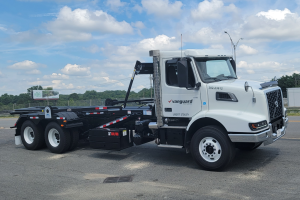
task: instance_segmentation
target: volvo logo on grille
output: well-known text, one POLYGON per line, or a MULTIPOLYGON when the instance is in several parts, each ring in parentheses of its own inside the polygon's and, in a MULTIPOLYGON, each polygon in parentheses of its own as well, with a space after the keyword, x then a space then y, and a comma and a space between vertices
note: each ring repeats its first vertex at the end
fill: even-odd
POLYGON ((278 106, 278 101, 275 101, 274 103, 277 108, 278 106))

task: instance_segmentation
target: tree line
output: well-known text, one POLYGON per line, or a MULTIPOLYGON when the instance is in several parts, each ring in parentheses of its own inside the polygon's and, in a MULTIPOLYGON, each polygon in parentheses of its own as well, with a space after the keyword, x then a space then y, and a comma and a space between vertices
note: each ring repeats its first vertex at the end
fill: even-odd
MULTIPOLYGON (((61 101, 76 101, 80 100, 101 99, 105 99, 109 98, 114 99, 124 99, 126 95, 126 91, 124 90, 110 90, 102 92, 98 92, 94 90, 90 90, 82 94, 74 93, 68 95, 62 94, 59 95, 59 100, 57 100, 58 104, 61 101)), ((6 93, 0 96, 0 106, 4 105, 17 104, 37 103, 42 101, 37 100, 33 100, 31 97, 31 91, 34 90, 52 90, 52 87, 44 88, 41 86, 33 86, 29 88, 28 88, 26 93, 22 93, 18 95, 10 95, 6 93)), ((144 88, 138 92, 131 91, 130 94, 129 98, 137 98, 137 99, 145 97, 147 98, 151 97, 151 89, 144 88)), ((152 97, 153 95, 153 88, 152 90, 152 97)))

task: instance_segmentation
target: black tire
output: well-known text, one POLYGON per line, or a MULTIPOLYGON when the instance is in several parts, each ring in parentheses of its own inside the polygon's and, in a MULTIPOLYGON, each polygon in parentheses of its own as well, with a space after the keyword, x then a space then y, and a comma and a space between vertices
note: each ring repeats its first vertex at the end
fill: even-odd
POLYGON ((75 149, 77 147, 79 139, 79 130, 77 129, 71 129, 70 134, 71 141, 70 144, 69 151, 71 151, 75 149))
POLYGON ((40 126, 35 125, 32 121, 28 120, 24 122, 21 127, 21 138, 22 142, 26 149, 31 150, 37 150, 42 148, 45 147, 44 133, 40 126))
POLYGON ((221 170, 227 167, 232 161, 235 155, 235 146, 230 140, 228 136, 226 131, 221 128, 217 126, 208 126, 200 129, 194 134, 192 138, 190 147, 192 156, 198 165, 202 168, 206 170, 221 170), (199 148, 200 150, 200 141, 203 149, 200 154, 199 148), (210 143, 207 141, 211 141, 210 143))
POLYGON ((256 143, 237 143, 235 144, 236 148, 237 148, 243 151, 250 151, 254 150, 260 146, 263 142, 260 142, 256 143))
POLYGON ((65 129, 61 127, 56 123, 55 122, 51 122, 46 126, 45 133, 45 138, 46 144, 49 150, 53 153, 55 153, 60 154, 65 152, 69 149, 71 140, 70 135, 70 133, 68 129, 65 129))

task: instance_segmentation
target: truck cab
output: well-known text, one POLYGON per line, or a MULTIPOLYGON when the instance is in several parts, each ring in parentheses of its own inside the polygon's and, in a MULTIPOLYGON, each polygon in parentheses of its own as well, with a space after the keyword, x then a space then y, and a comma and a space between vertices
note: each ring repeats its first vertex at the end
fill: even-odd
POLYGON ((150 128, 159 130, 159 137, 157 143, 164 146, 175 146, 179 144, 192 154, 198 164, 205 169, 219 169, 229 164, 235 153, 235 148, 246 150, 254 150, 262 144, 267 145, 274 142, 285 135, 288 122, 282 96, 282 92, 276 81, 267 83, 258 82, 238 79, 236 73, 236 64, 231 55, 224 52, 203 49, 202 50, 166 51, 150 50, 150 56, 153 56, 154 76, 154 88, 156 96, 156 108, 157 122, 148 124, 150 128), (180 129, 183 129, 182 136, 177 136, 181 134, 180 129), (157 73, 154 72, 157 67, 157 73))

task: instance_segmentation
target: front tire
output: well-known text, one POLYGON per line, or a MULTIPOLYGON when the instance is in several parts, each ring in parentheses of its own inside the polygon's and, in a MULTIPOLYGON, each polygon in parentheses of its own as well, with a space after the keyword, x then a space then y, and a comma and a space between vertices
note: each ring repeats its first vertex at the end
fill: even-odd
POLYGON ((225 130, 217 126, 209 126, 199 129, 193 136, 191 142, 191 153, 194 159, 198 165, 204 169, 209 170, 221 170, 228 166, 232 161, 235 155, 235 146, 230 140, 225 130))
POLYGON ((46 144, 49 150, 53 153, 55 153, 60 154, 65 152, 69 149, 71 140, 70 135, 70 133, 68 129, 64 129, 60 127, 57 123, 53 122, 52 122, 48 124, 45 131, 45 138, 46 144))

